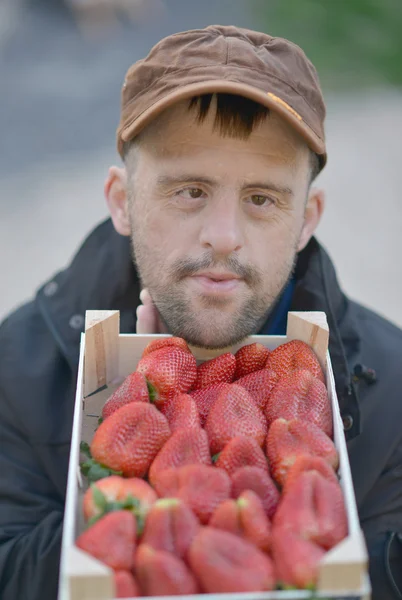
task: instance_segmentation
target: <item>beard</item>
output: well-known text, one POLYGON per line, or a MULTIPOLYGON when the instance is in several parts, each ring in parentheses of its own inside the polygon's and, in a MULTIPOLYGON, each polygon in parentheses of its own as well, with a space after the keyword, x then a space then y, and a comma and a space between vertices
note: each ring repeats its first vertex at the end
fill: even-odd
POLYGON ((298 238, 290 247, 286 256, 282 256, 270 276, 253 266, 241 263, 235 255, 218 260, 211 252, 205 253, 200 257, 177 260, 167 266, 163 264, 164 254, 146 244, 146 236, 132 226, 131 246, 133 259, 143 288, 147 288, 163 322, 171 335, 183 338, 191 345, 210 349, 219 349, 228 347, 238 343, 248 336, 258 333, 292 276, 296 262, 298 238), (191 295, 186 285, 187 278, 200 272, 210 270, 230 272, 238 276, 243 282, 241 291, 236 299, 210 295, 191 295))

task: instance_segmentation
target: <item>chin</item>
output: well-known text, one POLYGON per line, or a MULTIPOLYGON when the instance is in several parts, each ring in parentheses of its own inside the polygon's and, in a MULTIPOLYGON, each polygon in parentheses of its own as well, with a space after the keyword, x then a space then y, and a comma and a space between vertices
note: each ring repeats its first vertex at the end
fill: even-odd
POLYGON ((173 335, 184 338, 191 346, 209 349, 220 349, 229 347, 243 340, 252 333, 249 328, 241 327, 234 327, 232 321, 226 325, 222 321, 213 323, 210 320, 205 323, 201 323, 195 319, 188 323, 182 323, 182 326, 176 329, 172 328, 170 330, 173 335))

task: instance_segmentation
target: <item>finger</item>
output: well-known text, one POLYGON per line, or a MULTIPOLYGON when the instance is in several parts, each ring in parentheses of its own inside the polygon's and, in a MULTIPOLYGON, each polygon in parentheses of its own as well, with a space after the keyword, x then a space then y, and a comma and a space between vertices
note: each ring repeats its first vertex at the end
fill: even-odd
POLYGON ((141 305, 137 307, 136 315, 137 314, 136 332, 139 334, 146 334, 159 333, 158 328, 157 320, 157 316, 154 307, 150 306, 141 305))
POLYGON ((143 305, 153 305, 153 301, 150 294, 146 288, 145 288, 141 291, 140 296, 140 301, 141 301, 143 305))

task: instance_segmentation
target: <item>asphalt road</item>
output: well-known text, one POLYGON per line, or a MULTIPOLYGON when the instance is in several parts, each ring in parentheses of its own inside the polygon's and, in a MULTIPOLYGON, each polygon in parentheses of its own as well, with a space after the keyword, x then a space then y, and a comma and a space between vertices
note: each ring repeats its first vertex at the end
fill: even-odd
MULTIPOLYGON (((102 189, 108 166, 118 160, 114 145, 115 128, 118 120, 120 87, 127 67, 141 57, 163 36, 176 31, 218 23, 257 27, 244 1, 230 0, 192 2, 181 0, 158 1, 154 18, 143 16, 138 23, 117 27, 106 35, 84 35, 64 10, 47 8, 44 0, 30 7, 22 0, 5 0, 0 9, 0 63, 1 87, 0 112, 0 175, 1 179, 0 258, 1 291, 0 298, 0 319, 16 306, 32 296, 39 285, 67 263, 87 232, 107 214, 102 189)), ((318 182, 326 191, 327 207, 318 235, 336 263, 340 280, 350 295, 402 326, 401 228, 402 222, 400 141, 402 132, 402 91, 382 89, 354 95, 327 96, 327 129, 329 162, 318 182)))

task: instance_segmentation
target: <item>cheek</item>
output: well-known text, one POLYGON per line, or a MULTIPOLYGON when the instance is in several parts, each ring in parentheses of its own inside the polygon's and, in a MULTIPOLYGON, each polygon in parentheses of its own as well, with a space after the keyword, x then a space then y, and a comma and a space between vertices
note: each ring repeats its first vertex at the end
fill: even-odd
POLYGON ((140 241, 143 258, 148 262, 153 261, 157 271, 162 271, 164 267, 170 264, 184 255, 190 253, 191 241, 195 239, 188 225, 174 218, 164 207, 159 205, 155 206, 154 202, 149 198, 142 197, 135 202, 133 209, 134 236, 140 241))
POLYGON ((250 259, 261 271, 266 272, 272 271, 272 268, 288 262, 290 257, 293 257, 295 252, 300 233, 301 226, 298 219, 293 215, 288 215, 278 214, 273 216, 272 220, 268 223, 249 232, 248 240, 252 258, 248 252, 250 259))

